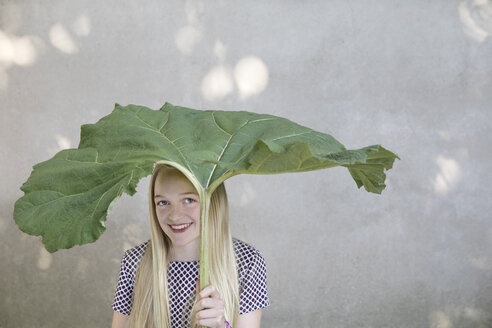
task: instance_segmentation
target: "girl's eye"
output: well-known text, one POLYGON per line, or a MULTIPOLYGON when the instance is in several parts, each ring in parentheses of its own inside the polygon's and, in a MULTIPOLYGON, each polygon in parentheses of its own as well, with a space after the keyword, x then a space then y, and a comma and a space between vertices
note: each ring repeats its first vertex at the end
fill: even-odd
POLYGON ((186 198, 185 201, 188 205, 189 204, 196 202, 195 199, 191 198, 186 198))
POLYGON ((163 206, 168 205, 168 202, 164 200, 159 201, 157 202, 157 206, 163 206))

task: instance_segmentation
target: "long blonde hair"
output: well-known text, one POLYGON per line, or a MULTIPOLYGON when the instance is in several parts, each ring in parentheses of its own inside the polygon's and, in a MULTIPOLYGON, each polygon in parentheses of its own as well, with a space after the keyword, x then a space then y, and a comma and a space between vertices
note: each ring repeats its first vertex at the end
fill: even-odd
MULTIPOLYGON (((159 171, 164 168, 173 168, 167 165, 157 164, 150 181, 149 198, 151 240, 148 245, 141 261, 135 278, 133 306, 130 317, 130 327, 141 328, 171 328, 167 276, 167 270, 170 262, 169 253, 172 245, 170 240, 161 229, 156 214, 154 200, 154 186, 159 171)), ((211 284, 216 288, 225 304, 225 317, 234 327, 239 311, 239 293, 237 269, 229 223, 228 205, 225 187, 222 183, 212 194, 211 199, 209 217, 209 246, 210 252, 209 275, 211 284)), ((191 327, 197 327, 194 306, 191 315, 191 327)))

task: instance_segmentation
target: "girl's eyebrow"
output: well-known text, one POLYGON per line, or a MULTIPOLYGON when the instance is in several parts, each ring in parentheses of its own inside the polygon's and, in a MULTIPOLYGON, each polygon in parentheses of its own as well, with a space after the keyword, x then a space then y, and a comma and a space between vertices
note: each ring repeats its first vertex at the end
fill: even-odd
MULTIPOLYGON (((186 192, 179 194, 180 196, 185 195, 194 195, 198 196, 198 193, 194 191, 188 191, 190 192, 186 192)), ((157 194, 157 195, 154 196, 154 198, 160 198, 158 197, 165 198, 165 196, 157 194)))

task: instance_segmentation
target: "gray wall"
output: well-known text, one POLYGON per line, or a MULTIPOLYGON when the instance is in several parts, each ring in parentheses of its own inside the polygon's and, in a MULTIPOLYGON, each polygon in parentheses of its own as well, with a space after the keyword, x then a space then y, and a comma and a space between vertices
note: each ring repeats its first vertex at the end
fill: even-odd
POLYGON ((0 128, 2 183, 0 206, 0 327, 109 327, 112 315, 111 303, 123 250, 149 238, 146 193, 148 179, 140 182, 137 195, 121 197, 108 219, 107 230, 97 243, 49 254, 44 249, 39 238, 20 233, 12 219, 14 201, 23 194, 19 189, 35 163, 49 159, 60 149, 78 145, 81 124, 92 123, 111 112, 115 102, 140 104, 157 109, 165 102, 202 109, 239 109, 282 116, 334 136, 351 149, 379 143, 401 156, 387 177, 387 188, 380 197, 357 189, 346 169, 338 168, 308 173, 271 176, 239 176, 228 180, 234 235, 258 247, 267 260, 271 306, 264 311, 263 327, 492 327, 492 253, 491 196, 492 56, 492 4, 491 0, 331 1, 0 1, 0 128))

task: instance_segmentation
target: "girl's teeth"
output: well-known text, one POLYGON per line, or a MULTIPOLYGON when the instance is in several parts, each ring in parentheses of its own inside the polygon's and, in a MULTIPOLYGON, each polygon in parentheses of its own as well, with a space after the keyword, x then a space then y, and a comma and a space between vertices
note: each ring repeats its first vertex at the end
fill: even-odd
POLYGON ((185 228, 189 226, 191 224, 183 224, 181 225, 177 226, 175 225, 171 227, 176 230, 180 230, 185 228))

